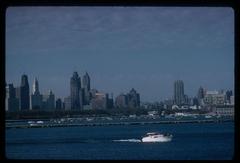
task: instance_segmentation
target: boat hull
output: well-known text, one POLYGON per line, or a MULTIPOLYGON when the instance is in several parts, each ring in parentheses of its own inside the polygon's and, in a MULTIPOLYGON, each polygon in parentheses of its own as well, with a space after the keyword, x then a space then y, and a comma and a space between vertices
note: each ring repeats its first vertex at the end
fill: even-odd
POLYGON ((172 137, 170 136, 163 136, 165 137, 162 136, 160 137, 153 138, 151 137, 144 137, 142 138, 142 142, 168 142, 172 140, 172 137))

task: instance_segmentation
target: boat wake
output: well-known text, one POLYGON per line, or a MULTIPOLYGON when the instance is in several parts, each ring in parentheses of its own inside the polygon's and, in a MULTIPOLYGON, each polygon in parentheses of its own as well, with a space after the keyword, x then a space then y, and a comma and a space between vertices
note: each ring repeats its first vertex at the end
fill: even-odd
POLYGON ((137 142, 135 143, 140 142, 142 141, 139 139, 120 139, 118 140, 112 140, 115 142, 137 142))

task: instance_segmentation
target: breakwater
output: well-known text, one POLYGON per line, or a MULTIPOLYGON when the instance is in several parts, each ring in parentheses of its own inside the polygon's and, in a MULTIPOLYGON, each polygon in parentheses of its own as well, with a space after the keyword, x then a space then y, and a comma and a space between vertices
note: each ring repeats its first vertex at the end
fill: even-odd
POLYGON ((134 121, 110 122, 101 122, 75 123, 47 123, 35 124, 37 123, 31 124, 32 123, 28 124, 29 123, 23 124, 10 124, 12 125, 7 124, 5 125, 6 129, 15 128, 36 128, 55 127, 70 127, 89 126, 97 126, 116 125, 138 125, 157 124, 164 124, 183 123, 215 123, 228 122, 235 121, 232 119, 205 119, 203 120, 172 120, 146 121, 134 121))

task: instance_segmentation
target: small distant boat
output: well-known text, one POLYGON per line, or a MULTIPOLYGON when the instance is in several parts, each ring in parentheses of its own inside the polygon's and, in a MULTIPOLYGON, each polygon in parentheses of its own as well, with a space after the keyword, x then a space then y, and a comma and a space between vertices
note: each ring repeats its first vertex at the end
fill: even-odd
POLYGON ((38 121, 35 123, 39 124, 43 124, 45 122, 41 121, 38 121))
POLYGON ((212 118, 212 116, 210 115, 206 115, 205 118, 212 118))
POLYGON ((147 133, 142 139, 141 141, 144 142, 167 142, 172 140, 172 135, 170 134, 161 134, 154 132, 150 132, 152 133, 147 133))

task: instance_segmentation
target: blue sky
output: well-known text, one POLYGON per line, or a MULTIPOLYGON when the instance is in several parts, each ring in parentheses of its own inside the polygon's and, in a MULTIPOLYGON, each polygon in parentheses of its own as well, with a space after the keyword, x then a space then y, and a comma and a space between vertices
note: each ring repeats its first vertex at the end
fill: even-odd
POLYGON ((234 89, 234 13, 232 9, 227 7, 9 7, 6 13, 6 82, 19 87, 22 73, 27 73, 31 91, 34 77, 38 78, 41 93, 46 93, 51 88, 57 97, 67 97, 70 93, 70 78, 75 70, 82 76, 87 71, 91 79, 91 87, 107 93, 113 93, 114 97, 121 93, 125 93, 134 88, 140 93, 142 101, 157 101, 173 97, 173 82, 179 79, 183 80, 185 85, 185 93, 189 96, 195 96, 200 85, 209 90, 234 89))

